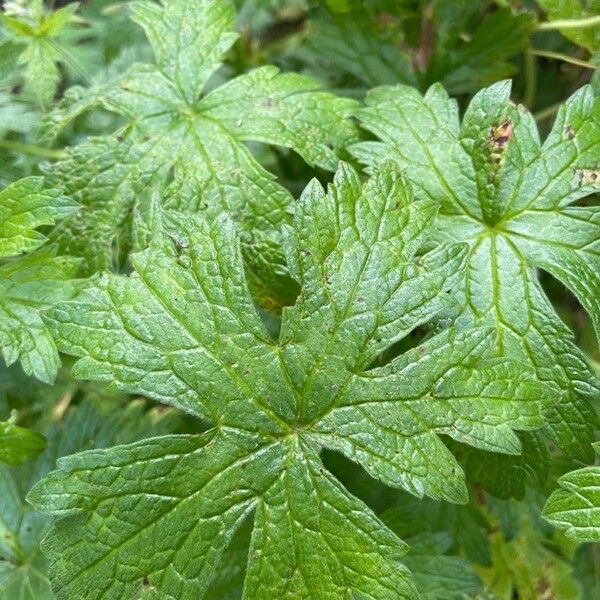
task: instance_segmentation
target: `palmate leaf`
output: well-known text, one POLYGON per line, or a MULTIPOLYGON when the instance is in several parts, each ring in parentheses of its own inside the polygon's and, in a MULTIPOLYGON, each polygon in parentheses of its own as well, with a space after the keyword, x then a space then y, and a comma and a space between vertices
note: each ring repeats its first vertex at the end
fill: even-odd
MULTIPOLYGON (((582 542, 600 542, 600 466, 590 466, 567 473, 559 478, 558 482, 560 487, 551 494, 544 508, 543 514, 547 520, 558 528, 564 531, 567 536, 582 542)), ((595 443, 596 450, 600 454, 600 443, 595 443)))
POLYGON ((255 159, 245 143, 251 140, 295 149, 309 164, 334 169, 337 161, 334 150, 355 140, 355 129, 349 117, 355 104, 322 91, 317 81, 295 74, 280 74, 275 67, 258 68, 202 95, 208 79, 220 66, 223 56, 235 40, 234 13, 229 2, 212 0, 165 0, 159 4, 141 1, 131 4, 133 19, 143 27, 155 53, 156 64, 138 64, 115 83, 76 94, 53 116, 53 123, 63 124, 95 103, 124 116, 128 124, 118 135, 90 141, 71 149, 66 159, 51 168, 54 184, 65 189, 86 208, 63 223, 53 237, 69 252, 86 257, 91 270, 113 267, 115 238, 131 238, 132 222, 129 218, 140 190, 152 185, 165 192, 166 206, 179 210, 204 211, 210 219, 227 210, 239 225, 252 274, 262 281, 263 304, 293 301, 280 245, 280 226, 290 221, 292 197, 255 159))
POLYGON ((600 338, 600 207, 572 205, 597 190, 600 164, 600 104, 588 86, 581 89, 562 106, 549 137, 541 144, 533 116, 523 108, 509 102, 510 82, 501 82, 479 92, 471 102, 460 125, 457 106, 437 84, 423 96, 409 87, 382 87, 372 91, 359 117, 362 125, 382 140, 355 145, 351 151, 370 168, 384 160, 395 159, 415 186, 416 196, 436 200, 441 207, 437 238, 469 242, 470 248, 461 293, 464 309, 458 317, 458 326, 489 325, 496 327, 498 354, 531 363, 541 379, 554 381, 562 389, 562 400, 552 411, 549 427, 555 440, 570 456, 591 461, 594 428, 599 421, 589 401, 598 397, 600 387, 568 328, 559 319, 540 285, 535 268, 541 268, 554 276, 575 294, 589 314, 600 338))
POLYGON ((308 63, 320 77, 328 76, 335 85, 356 92, 355 88, 401 83, 425 88, 433 82, 440 82, 452 93, 460 94, 473 91, 512 74, 516 69, 509 59, 525 48, 535 25, 533 13, 516 14, 508 8, 486 10, 491 3, 486 0, 473 0, 466 2, 449 0, 432 3, 422 2, 419 11, 396 2, 387 7, 380 3, 370 9, 365 2, 357 3, 352 11, 335 15, 323 7, 311 17, 304 47, 300 49, 298 58, 308 63), (414 32, 420 30, 420 39, 414 39, 414 32), (419 15, 418 23, 415 14, 419 15))
POLYGON ((0 259, 5 258, 0 264, 0 355, 8 365, 20 361, 26 373, 46 382, 50 382, 55 378, 59 363, 59 356, 54 343, 39 314, 40 309, 48 307, 54 302, 71 298, 80 286, 74 278, 80 265, 77 259, 56 256, 56 248, 45 248, 17 257, 21 253, 37 249, 47 239, 37 229, 73 213, 78 205, 54 189, 45 189, 43 179, 39 177, 29 177, 13 183, 0 193, 0 259))
POLYGON ((395 169, 387 166, 363 187, 355 171, 342 165, 327 195, 316 181, 303 192, 293 224, 286 232, 287 261, 302 290, 295 306, 284 310, 279 341, 273 341, 256 312, 244 275, 240 247, 230 219, 224 216, 209 223, 197 215, 164 214, 166 233, 158 243, 133 257, 133 276, 106 275, 74 301, 61 304, 48 312, 48 322, 62 350, 80 357, 72 370, 75 377, 107 381, 121 390, 146 395, 208 421, 212 428, 199 435, 167 436, 106 450, 81 453, 59 461, 59 469, 30 491, 29 499, 38 509, 60 517, 45 543, 57 598, 175 597, 181 600, 202 598, 236 529, 254 510, 254 522, 244 593, 246 600, 273 597, 336 599, 356 594, 375 599, 418 597, 401 560, 406 546, 357 498, 351 495, 322 465, 318 452, 324 447, 340 451, 383 482, 419 495, 463 503, 468 497, 461 468, 441 440, 440 433, 487 450, 518 453, 521 445, 513 430, 538 428, 553 397, 552 391, 515 363, 484 359, 493 344, 493 330, 445 331, 383 366, 368 369, 382 351, 447 307, 465 255, 465 245, 444 245, 418 259, 414 255, 428 235, 437 207, 429 200, 415 201, 395 169))

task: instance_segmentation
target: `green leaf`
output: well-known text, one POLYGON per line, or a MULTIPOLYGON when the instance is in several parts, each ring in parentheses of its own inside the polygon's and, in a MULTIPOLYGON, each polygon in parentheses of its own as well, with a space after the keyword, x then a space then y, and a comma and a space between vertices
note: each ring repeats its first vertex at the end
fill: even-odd
POLYGON ((80 283, 74 280, 79 268, 80 260, 67 257, 57 257, 57 248, 39 248, 46 240, 46 236, 37 230, 41 227, 48 226, 76 211, 78 205, 55 189, 45 188, 43 177, 28 177, 13 183, 0 192, 0 259, 7 259, 0 262, 0 355, 8 366, 19 360, 26 373, 48 383, 53 381, 60 363, 54 341, 42 321, 39 311, 55 302, 71 298, 80 287, 80 283))
POLYGON ((496 497, 501 499, 514 498, 522 500, 525 496, 527 485, 543 486, 546 482, 548 475, 550 463, 550 459, 546 441, 540 432, 521 432, 519 436, 522 446, 522 452, 518 455, 505 455, 463 448, 455 452, 464 459, 464 467, 469 481, 480 485, 487 491, 496 497))
POLYGON ((76 199, 82 206, 81 210, 59 224, 49 234, 51 241, 57 244, 62 251, 71 255, 84 257, 90 272, 111 268, 118 269, 133 242, 131 238, 132 216, 147 192, 163 182, 165 171, 148 162, 148 155, 151 150, 151 145, 134 145, 124 138, 111 136, 93 138, 83 144, 67 149, 65 158, 47 167, 47 176, 50 181, 61 188, 68 196, 76 199))
POLYGON ((145 402, 139 400, 124 404, 113 398, 103 397, 101 406, 87 397, 79 406, 70 408, 61 423, 53 423, 47 433, 48 447, 37 459, 17 468, 0 467, 0 600, 54 600, 48 579, 48 562, 40 552, 40 541, 48 530, 50 518, 34 510, 25 500, 25 495, 32 485, 53 468, 57 457, 92 447, 102 447, 116 443, 130 442, 151 435, 157 435, 171 432, 177 421, 171 411, 146 410, 145 402))
POLYGON ((575 570, 578 581, 580 581, 583 589, 583 597, 593 598, 600 594, 600 579, 599 575, 600 565, 600 547, 596 544, 584 544, 579 547, 575 559, 575 570))
POLYGON ((470 445, 515 454, 521 447, 515 431, 541 427, 553 393, 517 363, 484 359, 494 339, 490 330, 445 331, 379 368, 369 368, 389 346, 446 309, 466 252, 463 244, 445 245, 417 259, 415 254, 428 236, 437 209, 432 201, 416 201, 395 168, 387 166, 363 187, 355 171, 341 165, 327 193, 314 181, 302 194, 293 223, 285 232, 288 265, 302 289, 295 305, 284 310, 279 341, 273 341, 257 313, 244 276, 240 245, 231 220, 224 217, 208 222, 196 215, 165 214, 165 235, 132 260, 136 272, 129 277, 107 274, 75 300, 50 309, 47 320, 62 350, 78 357, 73 370, 75 377, 106 381, 123 391, 142 394, 181 409, 212 425, 204 434, 156 438, 132 445, 78 454, 59 461, 59 469, 31 490, 29 499, 38 509, 60 517, 46 541, 56 597, 119 598, 145 593, 155 597, 200 598, 206 593, 223 553, 241 523, 253 512, 255 516, 243 597, 339 598, 360 595, 376 599, 417 597, 401 558, 407 547, 325 469, 318 455, 322 447, 339 450, 385 483, 418 494, 464 503, 468 497, 461 468, 438 436, 445 434, 470 445))
POLYGON ((464 309, 457 315, 459 327, 492 325, 497 331, 497 354, 529 363, 543 380, 554 381, 561 389, 561 401, 550 413, 550 430, 555 440, 568 455, 584 460, 592 460, 591 444, 598 418, 590 403, 599 393, 600 386, 581 351, 574 345, 572 333, 559 319, 540 285, 535 268, 549 272, 573 292, 588 312, 600 339, 600 208, 594 205, 572 206, 574 202, 597 191, 600 165, 600 104, 588 86, 581 89, 561 107, 551 132, 542 146, 533 117, 526 110, 509 102, 510 82, 501 82, 479 92, 470 103, 460 125, 457 106, 437 84, 424 95, 404 86, 377 88, 371 92, 359 118, 363 126, 382 140, 356 144, 351 150, 369 169, 389 158, 397 162, 414 185, 416 196, 439 202, 441 209, 437 240, 463 240, 471 245, 459 297, 464 309))
POLYGON ((75 19, 75 13, 78 9, 79 3, 74 3, 52 12, 39 5, 32 4, 18 8, 13 15, 1 14, 0 19, 13 41, 22 49, 17 61, 22 64, 25 96, 34 99, 42 108, 47 108, 55 96, 61 79, 61 75, 58 64, 66 58, 61 54, 62 48, 57 44, 56 39, 75 19))
MULTIPOLYGON (((600 0, 538 0, 538 3, 545 12, 547 17, 550 22, 556 20, 576 20, 585 19, 591 17, 597 17, 600 13, 600 0)), ((580 28, 568 27, 561 29, 561 33, 567 38, 576 44, 586 48, 591 52, 597 52, 600 48, 600 28, 597 23, 592 27, 585 27, 580 28)))
POLYGON ((61 78, 59 69, 57 63, 59 55, 55 48, 43 39, 34 39, 27 47, 20 56, 20 60, 25 66, 24 76, 25 82, 25 92, 29 94, 43 107, 47 107, 53 100, 61 78))
POLYGON ((436 534, 425 533, 412 537, 407 540, 410 545, 410 551, 404 560, 413 574, 416 584, 423 598, 427 600, 462 600, 477 593, 481 588, 481 581, 468 561, 464 558, 444 554, 449 550, 451 543, 450 535, 442 533, 436 534))
POLYGON ((34 249, 40 246, 46 239, 45 235, 35 230, 42 226, 54 224, 57 220, 65 217, 73 213, 77 206, 73 201, 65 197, 55 189, 45 189, 42 177, 28 177, 12 184, 0 192, 0 258, 17 255, 34 249))
POLYGON ((66 251, 86 257, 91 270, 114 267, 115 240, 135 238, 134 224, 130 219, 138 188, 151 184, 161 191, 167 208, 206 213, 210 219, 225 211, 233 216, 240 229, 254 288, 261 290, 260 304, 276 306, 293 301, 296 289, 289 281, 280 244, 280 228, 291 219, 292 196, 258 162, 245 143, 252 140, 294 149, 308 163, 333 170, 337 164, 336 150, 357 139, 354 124, 348 119, 355 107, 354 102, 321 91, 318 81, 296 74, 282 74, 272 66, 261 67, 207 92, 205 85, 234 41, 234 13, 229 3, 212 0, 166 0, 160 3, 138 2, 132 4, 133 19, 143 27, 155 53, 156 64, 137 64, 116 82, 80 95, 64 104, 52 121, 66 123, 95 103, 124 117, 128 125, 115 136, 92 140, 72 149, 66 158, 48 172, 54 184, 69 191, 86 209, 65 222, 53 237, 66 251))
POLYGON ((57 302, 72 298, 81 286, 81 282, 74 279, 79 269, 79 259, 56 256, 56 247, 35 252, 18 259, 10 260, 0 264, 0 354, 8 366, 19 360, 25 372, 49 384, 54 380, 60 363, 58 353, 52 337, 40 316, 40 310, 48 307, 57 302))
POLYGON ((449 504, 445 502, 435 501, 427 498, 419 499, 404 493, 397 493, 396 497, 390 501, 381 516, 382 520, 396 533, 403 538, 409 539, 417 533, 422 534, 431 534, 437 538, 441 535, 450 537, 452 553, 466 556, 471 563, 482 565, 490 565, 490 548, 488 536, 488 523, 475 499, 471 499, 470 503, 466 505, 449 504))
POLYGON ((457 2, 453 0, 439 0, 429 5, 422 1, 418 9, 402 2, 391 2, 387 7, 376 1, 372 7, 367 3, 357 3, 353 9, 342 14, 334 14, 323 8, 311 14, 305 42, 295 54, 320 78, 328 77, 334 86, 343 88, 354 94, 362 88, 401 83, 425 88, 433 82, 440 82, 452 93, 460 94, 471 92, 514 73, 517 69, 510 61, 511 57, 524 50, 535 27, 535 19, 531 12, 516 14, 508 8, 490 10, 487 0, 472 0, 468 2, 457 2))
POLYGON ((16 425, 16 412, 15 410, 8 421, 0 421, 0 462, 12 466, 16 466, 24 462, 34 458, 46 448, 46 440, 43 435, 35 431, 16 425))
POLYGON ((314 63, 316 72, 320 72, 324 69, 335 77, 343 73, 350 74, 366 86, 372 86, 396 83, 416 84, 416 79, 409 61, 408 53, 403 51, 395 44, 379 35, 370 16, 364 13, 354 14, 348 16, 331 14, 326 9, 322 9, 311 18, 309 33, 305 42, 306 50, 301 56, 310 64, 314 63))
POLYGON ((426 85, 439 81, 450 93, 457 94, 471 92, 515 73, 516 69, 509 59, 513 56, 526 49, 529 39, 535 28, 535 20, 533 14, 529 12, 515 14, 508 8, 500 9, 481 18, 481 7, 477 7, 478 2, 455 2, 451 0, 446 2, 437 2, 433 17, 438 36, 430 62, 422 79, 426 85), (478 22, 466 30, 460 29, 453 31, 457 10, 475 11, 478 22), (449 29, 449 35, 444 36, 444 29, 449 29))
MULTIPOLYGON (((21 133, 26 133, 35 129, 38 125, 38 115, 24 102, 7 92, 0 90, 0 135, 4 138, 9 131, 21 133)), ((7 178, 7 173, 3 171, 3 178, 7 178)))
MULTIPOLYGON (((543 510, 544 517, 555 526, 564 531, 567 536, 580 542, 600 542, 600 466, 590 466, 567 473, 559 478, 558 483, 560 487, 551 494, 543 510)), ((600 444, 596 444, 596 448, 600 452, 600 444)))
POLYGON ((513 538, 508 539, 497 529, 490 535, 492 547, 492 567, 479 571, 483 579, 494 598, 539 598, 541 593, 553 598, 568 600, 577 600, 587 596, 582 596, 581 587, 574 576, 572 563, 563 555, 568 553, 553 540, 549 540, 534 523, 539 513, 527 514, 528 509, 526 503, 515 504, 516 511, 512 518, 518 521, 518 531, 513 538))

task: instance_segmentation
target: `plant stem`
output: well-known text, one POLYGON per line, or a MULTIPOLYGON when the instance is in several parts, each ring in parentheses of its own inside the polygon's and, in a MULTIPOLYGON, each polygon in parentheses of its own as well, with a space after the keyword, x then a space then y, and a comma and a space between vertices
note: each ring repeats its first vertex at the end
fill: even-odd
POLYGON ((600 15, 578 19, 569 19, 548 21, 542 22, 537 25, 537 30, 550 30, 573 29, 580 29, 591 28, 600 26, 600 15))
POLYGON ((59 150, 55 150, 38 146, 35 146, 11 140, 0 140, 0 147, 11 151, 17 153, 29 154, 35 156, 53 159, 58 159, 63 156, 63 152, 59 150))
POLYGON ((530 109, 534 106, 537 88, 537 63, 536 56, 530 51, 526 51, 524 57, 524 68, 526 84, 523 100, 523 104, 530 109))
POLYGON ((592 63, 561 53, 549 51, 534 49, 530 49, 528 52, 533 55, 546 58, 558 60, 572 64, 580 67, 592 69, 596 69, 598 67, 592 63))
POLYGON ((54 40, 50 40, 50 43, 55 50, 62 56, 64 60, 83 80, 88 86, 92 86, 92 79, 84 67, 66 48, 59 44, 54 40))

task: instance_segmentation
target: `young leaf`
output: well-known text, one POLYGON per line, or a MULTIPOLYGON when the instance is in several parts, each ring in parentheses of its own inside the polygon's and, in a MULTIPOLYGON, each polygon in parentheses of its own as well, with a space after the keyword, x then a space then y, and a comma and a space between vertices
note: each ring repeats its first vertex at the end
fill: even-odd
POLYGON ((540 286, 535 269, 540 268, 552 274, 573 292, 588 311, 600 339, 600 208, 592 205, 572 206, 578 200, 599 189, 600 161, 600 102, 586 86, 572 96, 560 110, 552 131, 542 146, 533 117, 524 109, 509 102, 510 82, 501 82, 479 92, 471 102, 460 125, 457 106, 437 84, 424 95, 404 86, 378 88, 372 91, 358 119, 381 140, 356 144, 351 151, 370 168, 388 158, 396 161, 415 185, 416 195, 439 202, 441 209, 437 239, 467 241, 470 247, 461 293, 464 309, 458 318, 458 327, 489 324, 497 328, 497 354, 530 363, 541 379, 554 381, 562 390, 562 401, 554 408, 550 417, 550 431, 563 450, 574 457, 590 461, 597 417, 590 403, 600 390, 600 385, 540 286))
POLYGON ((0 462, 12 466, 16 466, 35 457, 46 448, 46 440, 43 435, 35 431, 21 427, 16 424, 17 415, 15 410, 7 421, 0 421, 0 462))
POLYGON ((316 181, 305 190, 285 243, 290 271, 302 288, 295 306, 284 310, 279 340, 275 343, 258 316, 244 276, 239 243, 227 216, 208 222, 196 215, 165 214, 166 235, 155 245, 133 257, 135 273, 129 277, 107 274, 77 299, 49 310, 47 320, 63 351, 79 356, 72 373, 77 377, 106 381, 124 391, 144 394, 210 422, 211 430, 199 435, 159 437, 136 444, 78 454, 59 461, 59 469, 31 490, 29 499, 38 509, 60 517, 45 543, 58 599, 81 593, 92 599, 132 597, 143 592, 159 597, 200 598, 205 594, 224 549, 243 520, 254 510, 254 523, 244 594, 247 600, 269 597, 336 598, 361 595, 375 599, 415 598, 417 594, 401 561, 406 546, 324 468, 318 454, 323 447, 340 451, 385 483, 415 493, 460 503, 468 499, 461 469, 438 435, 442 434, 482 448, 517 454, 521 446, 513 429, 540 428, 553 394, 518 363, 484 359, 493 341, 491 330, 445 331, 379 368, 368 368, 385 349, 445 309, 465 256, 465 246, 446 244, 418 259, 414 256, 427 237, 437 208, 430 200, 415 201, 394 167, 385 167, 362 188, 357 174, 349 166, 341 166, 327 195, 316 181))
POLYGON ((35 0, 24 6, 19 6, 14 15, 7 13, 0 15, 1 21, 12 38, 14 42, 23 48, 18 60, 22 66, 25 92, 43 107, 47 107, 54 97, 60 81, 60 74, 58 63, 64 59, 56 42, 56 38, 75 20, 75 14, 79 5, 78 3, 72 3, 53 12, 46 10, 42 2, 35 0))
MULTIPOLYGON (((567 473, 559 478, 558 482, 561 489, 555 490, 548 499, 543 512, 545 518, 556 527, 564 531, 567 536, 580 542, 600 542, 600 466, 590 466, 567 473)), ((600 442, 594 445, 600 452, 600 442)))
POLYGON ((322 91, 317 81, 295 74, 280 74, 275 67, 267 66, 252 71, 207 92, 207 81, 220 65, 224 54, 234 42, 234 12, 229 2, 210 0, 164 0, 160 3, 135 2, 131 5, 134 20, 143 27, 155 54, 156 64, 137 64, 117 82, 79 96, 74 103, 66 103, 53 120, 66 122, 95 103, 123 116, 129 125, 115 137, 110 136, 76 146, 50 173, 54 184, 69 191, 87 209, 65 222, 53 236, 67 252, 86 257, 91 270, 112 267, 115 238, 132 238, 130 214, 139 188, 152 184, 162 190, 166 205, 176 210, 205 211, 210 219, 227 210, 241 228, 245 252, 264 289, 264 305, 293 301, 294 285, 290 286, 280 245, 280 226, 290 221, 292 197, 257 161, 245 143, 252 140, 294 149, 310 164, 332 169, 338 162, 334 151, 356 139, 354 126, 348 118, 355 104, 322 91))

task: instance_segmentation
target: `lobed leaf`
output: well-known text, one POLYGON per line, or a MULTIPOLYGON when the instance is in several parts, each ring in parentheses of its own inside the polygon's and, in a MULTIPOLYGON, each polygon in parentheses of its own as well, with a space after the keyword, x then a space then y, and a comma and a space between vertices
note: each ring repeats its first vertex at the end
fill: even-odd
POLYGON ((555 382, 561 390, 561 401, 550 413, 550 431, 554 439, 568 455, 590 461, 597 416, 590 403, 599 393, 600 387, 570 331, 558 317, 540 285, 535 268, 549 272, 571 290, 588 311, 600 340, 599 278, 600 268, 598 206, 574 207, 572 203, 596 191, 600 162, 600 101, 595 98, 590 87, 581 88, 559 111, 553 129, 542 145, 534 121, 526 109, 509 102, 510 84, 503 81, 479 92, 470 103, 460 124, 457 107, 438 84, 431 87, 424 96, 405 86, 375 88, 369 95, 366 107, 358 114, 362 125, 381 140, 359 143, 350 150, 370 169, 387 159, 397 161, 415 187, 415 195, 438 202, 441 210, 436 241, 461 240, 470 245, 459 301, 465 308, 457 315, 459 328, 490 325, 497 329, 497 355, 528 362, 542 379, 555 382))
POLYGON ((144 29, 155 54, 155 64, 137 64, 117 80, 77 94, 59 110, 53 121, 66 123, 95 104, 125 117, 126 127, 113 136, 88 141, 76 147, 48 173, 54 185, 66 190, 86 208, 50 236, 63 248, 85 258, 91 270, 121 267, 136 236, 136 222, 130 218, 136 206, 136 196, 152 185, 170 209, 206 213, 209 220, 226 211, 238 225, 250 269, 252 287, 259 291, 259 303, 276 308, 293 300, 295 289, 288 278, 281 247, 280 232, 282 225, 290 222, 292 197, 257 160, 245 143, 251 140, 291 148, 300 154, 308 163, 331 169, 337 165, 336 150, 357 139, 355 127, 348 118, 356 108, 354 102, 325 93, 314 79, 294 74, 282 74, 274 67, 260 67, 208 92, 205 85, 220 65, 224 54, 234 41, 234 14, 230 3, 213 0, 165 0, 160 3, 137 2, 132 5, 132 16, 144 29))
POLYGON ((544 507, 543 515, 549 522, 564 532, 568 537, 581 542, 598 542, 600 538, 600 466, 589 466, 565 474, 559 478, 558 483, 560 487, 551 494, 544 507))
POLYGON ((464 259, 465 245, 447 245, 417 258, 436 212, 433 202, 413 199, 411 191, 393 165, 386 165, 364 186, 351 168, 342 164, 327 192, 314 181, 303 193, 292 225, 286 232, 290 271, 302 288, 296 304, 284 310, 279 341, 272 340, 257 313, 245 277, 239 240, 228 216, 209 222, 197 215, 165 213, 163 234, 146 250, 132 257, 135 271, 130 277, 108 274, 74 300, 47 311, 47 322, 63 351, 78 356, 73 372, 77 377, 105 381, 123 391, 142 394, 187 411, 210 426, 203 434, 157 437, 136 444, 86 452, 59 460, 58 469, 31 490, 28 500, 40 510, 59 517, 43 546, 51 561, 51 577, 57 598, 173 597, 180 599, 205 597, 223 553, 244 521, 254 515, 244 598, 291 595, 296 598, 340 598, 357 594, 376 599, 418 597, 402 558, 407 546, 325 469, 318 454, 323 447, 340 450, 383 482, 417 495, 466 502, 464 473, 438 436, 447 434, 473 446, 518 454, 521 445, 513 430, 532 430, 544 424, 544 413, 554 401, 552 391, 517 363, 488 359, 493 330, 445 331, 382 366, 371 367, 379 355, 414 329, 446 311, 464 259))
POLYGON ((20 259, 8 261, 0 265, 0 354, 8 366, 19 360, 26 373, 48 383, 53 381, 60 363, 58 353, 53 338, 41 319, 40 310, 48 307, 57 302, 72 298, 81 287, 81 282, 75 278, 79 269, 79 261, 73 258, 56 256, 56 248, 49 248, 32 253, 20 259))

